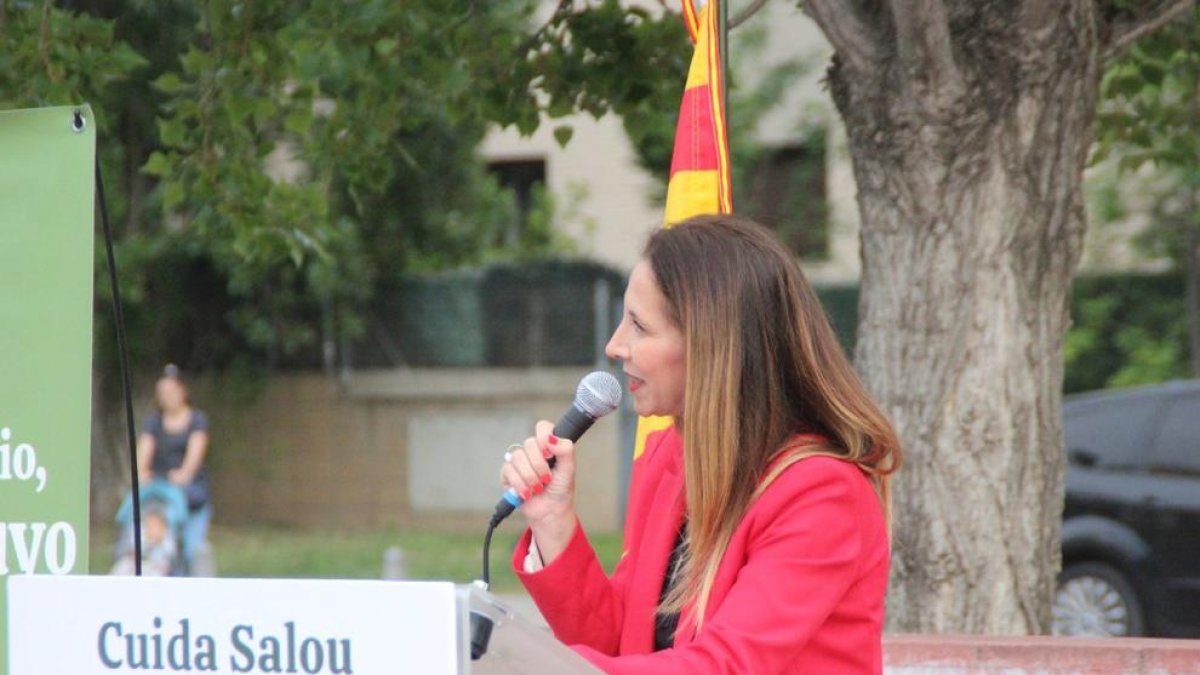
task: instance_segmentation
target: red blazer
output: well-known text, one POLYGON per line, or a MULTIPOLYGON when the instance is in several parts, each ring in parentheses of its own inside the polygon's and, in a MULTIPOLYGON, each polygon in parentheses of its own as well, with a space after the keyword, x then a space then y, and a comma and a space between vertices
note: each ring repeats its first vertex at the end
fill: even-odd
POLYGON ((694 635, 682 619, 673 648, 653 653, 654 612, 662 589, 668 559, 684 515, 682 440, 673 428, 648 437, 645 451, 635 464, 627 511, 625 550, 610 579, 602 569, 580 525, 565 551, 538 572, 521 571, 531 540, 527 530, 513 554, 514 569, 557 636, 607 673, 720 673, 764 675, 775 673, 841 674, 882 673, 881 641, 890 548, 881 505, 869 480, 854 464, 829 457, 809 457, 788 467, 751 506, 738 527, 720 564, 701 631, 694 635))

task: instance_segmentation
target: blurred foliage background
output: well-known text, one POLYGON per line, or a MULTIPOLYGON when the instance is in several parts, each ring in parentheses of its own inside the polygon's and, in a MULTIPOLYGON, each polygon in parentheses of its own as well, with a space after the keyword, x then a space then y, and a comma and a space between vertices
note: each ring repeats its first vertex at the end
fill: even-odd
MULTIPOLYGON (((0 0, 0 108, 91 103, 99 121, 101 162, 113 223, 135 365, 152 369, 171 359, 194 371, 235 369, 253 372, 286 366, 296 354, 354 339, 363 332, 363 309, 414 273, 429 273, 498 261, 530 261, 570 255, 572 244, 555 231, 555 200, 542 193, 527 226, 513 230, 513 198, 487 171, 476 150, 490 125, 514 126, 526 134, 547 122, 561 144, 570 140, 569 114, 619 115, 645 169, 666 179, 680 91, 691 51, 677 14, 620 5, 617 0, 563 1, 548 15, 532 0, 287 1, 183 0, 0 0)), ((1135 243, 1145 257, 1165 260, 1165 278, 1081 278, 1073 306, 1074 328, 1066 341, 1067 392, 1200 374, 1200 227, 1197 223, 1200 165, 1200 20, 1195 13, 1140 41, 1105 72, 1095 160, 1117 160, 1121 178, 1153 174, 1152 221, 1135 243)), ((730 97, 735 180, 744 182, 758 158, 752 129, 794 80, 816 64, 795 60, 776 67, 751 88, 733 81, 730 97)), ((115 362, 104 260, 98 243, 96 290, 98 387, 109 391, 115 362)), ((826 289, 831 311, 847 345, 853 342, 856 295, 852 289, 826 289)), ((739 56, 751 55, 763 42, 752 25, 734 35, 739 56)), ((1094 220, 1119 219, 1127 210, 1116 189, 1094 220)))
MULTIPOLYGON (((490 123, 532 132, 544 117, 643 109, 672 118, 689 49, 677 15, 653 16, 604 1, 583 12, 559 11, 539 29, 531 0, 477 2, 433 0, 344 2, 121 0, 23 2, 0 0, 0 107, 15 108, 90 102, 98 117, 102 168, 112 216, 135 364, 157 365, 170 358, 194 371, 275 367, 324 338, 356 337, 362 330, 360 312, 380 286, 394 286, 405 273, 436 271, 500 260, 531 260, 570 252, 571 245, 554 231, 553 201, 543 193, 523 228, 513 228, 513 197, 488 174, 475 151, 490 123)), ((103 257, 97 257, 97 370, 108 373, 113 361, 103 257)), ((560 124, 554 134, 565 144, 572 130, 560 124)))

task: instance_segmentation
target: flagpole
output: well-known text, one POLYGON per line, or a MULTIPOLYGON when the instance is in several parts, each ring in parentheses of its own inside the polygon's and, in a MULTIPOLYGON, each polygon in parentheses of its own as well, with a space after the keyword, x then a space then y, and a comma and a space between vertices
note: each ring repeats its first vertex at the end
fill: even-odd
POLYGON ((721 102, 727 125, 730 118, 730 112, 728 107, 729 69, 729 25, 728 0, 711 0, 717 4, 718 22, 718 48, 720 55, 721 102))

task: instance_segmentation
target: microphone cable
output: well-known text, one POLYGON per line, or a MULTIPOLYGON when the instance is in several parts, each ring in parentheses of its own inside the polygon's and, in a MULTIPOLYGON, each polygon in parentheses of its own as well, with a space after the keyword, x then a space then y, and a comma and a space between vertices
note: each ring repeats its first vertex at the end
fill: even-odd
MULTIPOLYGON (((125 328, 112 235, 103 184, 99 151, 97 146, 95 153, 95 184, 100 217, 105 243, 110 280, 114 322, 119 358, 119 367, 123 387, 129 450, 132 498, 135 576, 142 576, 141 504, 134 427, 134 420, 125 328)), ((73 124, 76 130, 81 130, 87 122, 78 108, 74 111, 73 124)))
MULTIPOLYGON (((494 621, 484 613, 476 610, 470 610, 469 615, 470 651, 470 657, 472 661, 480 660, 487 651, 494 625, 494 621)), ((490 573, 489 554, 492 537, 496 528, 507 514, 495 513, 490 520, 485 535, 482 553, 482 578, 474 583, 485 591, 490 590, 490 573)))
POLYGON ((495 529, 504 518, 504 515, 497 513, 491 517, 485 534, 482 552, 482 575, 481 580, 485 590, 490 588, 490 572, 489 553, 492 539, 495 529))

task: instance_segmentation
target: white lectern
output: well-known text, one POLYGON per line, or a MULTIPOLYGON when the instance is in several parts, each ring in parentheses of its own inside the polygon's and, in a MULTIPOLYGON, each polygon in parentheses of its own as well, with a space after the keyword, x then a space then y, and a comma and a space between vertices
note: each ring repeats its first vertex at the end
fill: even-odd
POLYGON ((77 675, 135 674, 148 670, 166 673, 285 673, 332 674, 421 673, 425 675, 592 673, 599 672, 543 628, 523 619, 497 598, 475 586, 439 582, 265 579, 222 579, 23 575, 7 577, 8 615, 4 623, 8 675, 43 675, 50 672, 77 675), (479 659, 471 660, 472 625, 486 627, 486 636, 477 630, 479 659))

